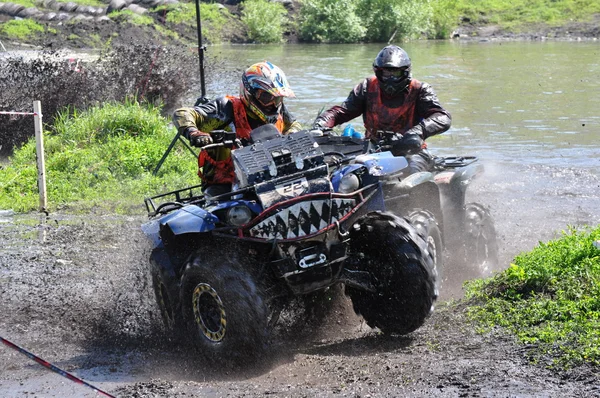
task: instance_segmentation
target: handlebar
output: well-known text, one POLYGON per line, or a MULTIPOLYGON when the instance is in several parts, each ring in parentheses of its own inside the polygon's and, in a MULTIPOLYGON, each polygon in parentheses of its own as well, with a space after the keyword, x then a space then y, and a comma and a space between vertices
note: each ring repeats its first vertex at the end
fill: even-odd
POLYGON ((209 132, 209 133, 214 143, 201 147, 201 151, 203 150, 223 147, 228 148, 236 148, 242 146, 242 142, 236 137, 236 134, 237 133, 223 130, 213 130, 209 132))

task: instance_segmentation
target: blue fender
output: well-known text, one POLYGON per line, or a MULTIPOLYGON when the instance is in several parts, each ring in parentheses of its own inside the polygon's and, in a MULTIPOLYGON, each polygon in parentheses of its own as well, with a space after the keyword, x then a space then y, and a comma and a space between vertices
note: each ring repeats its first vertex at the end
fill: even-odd
POLYGON ((377 176, 383 176, 395 174, 404 171, 408 171, 409 167, 407 159, 401 156, 394 156, 390 151, 377 153, 360 155, 356 157, 356 163, 360 163, 367 167, 370 175, 377 176))
POLYGON ((153 243, 156 248, 163 244, 160 235, 160 231, 167 225, 174 235, 179 235, 189 233, 198 233, 207 232, 215 228, 215 224, 218 222, 218 218, 211 213, 195 205, 189 205, 172 212, 158 219, 149 222, 142 225, 142 230, 153 243))

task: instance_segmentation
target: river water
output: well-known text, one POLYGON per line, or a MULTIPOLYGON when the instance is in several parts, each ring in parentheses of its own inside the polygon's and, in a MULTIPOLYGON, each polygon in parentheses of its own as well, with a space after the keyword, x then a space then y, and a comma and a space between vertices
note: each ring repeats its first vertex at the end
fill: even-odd
MULTIPOLYGON (((570 226, 598 225, 600 221, 600 148, 598 141, 600 122, 600 42, 502 42, 428 41, 405 43, 403 47, 412 59, 414 77, 433 86, 441 102, 452 113, 453 125, 449 131, 428 140, 429 148, 438 155, 467 154, 478 156, 487 169, 484 177, 474 184, 470 193, 471 197, 489 207, 495 219, 500 240, 502 266, 507 266, 515 255, 534 247, 538 242, 556 238, 570 226)), ((289 108, 302 123, 308 127, 321 109, 340 103, 356 83, 372 73, 372 63, 382 44, 352 44, 348 45, 258 45, 209 47, 207 57, 232 59, 237 67, 224 79, 214 81, 207 75, 207 93, 209 97, 225 93, 237 93, 241 70, 253 63, 268 59, 284 70, 297 97, 287 101, 289 108)), ((363 128, 360 118, 350 122, 358 129, 363 128)))

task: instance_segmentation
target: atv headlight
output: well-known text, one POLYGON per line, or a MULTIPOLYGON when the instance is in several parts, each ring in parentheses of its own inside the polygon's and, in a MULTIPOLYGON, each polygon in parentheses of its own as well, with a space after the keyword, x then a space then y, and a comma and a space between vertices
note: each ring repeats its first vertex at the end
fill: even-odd
POLYGON ((358 176, 354 173, 349 173, 344 175, 341 180, 339 186, 339 191, 342 193, 350 193, 356 191, 360 186, 360 180, 358 176))
POLYGON ((241 226, 247 223, 251 220, 252 216, 251 210, 246 206, 236 206, 231 208, 227 210, 226 220, 228 224, 236 226, 241 226))

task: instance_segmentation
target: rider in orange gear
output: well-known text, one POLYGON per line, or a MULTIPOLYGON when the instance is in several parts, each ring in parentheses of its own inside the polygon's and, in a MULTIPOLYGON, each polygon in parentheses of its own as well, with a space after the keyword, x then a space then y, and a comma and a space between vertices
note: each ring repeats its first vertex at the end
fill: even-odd
MULTIPOLYGON (((250 138, 250 131, 265 124, 273 124, 282 135, 301 130, 301 126, 287 109, 283 102, 284 97, 295 97, 283 71, 271 63, 266 61, 252 65, 243 73, 239 96, 222 96, 213 101, 193 107, 186 107, 175 110, 173 117, 173 123, 181 134, 188 139, 193 146, 202 147, 212 143, 209 131, 223 129, 236 132, 236 136, 245 146, 250 138)), ((213 196, 230 190, 233 179, 233 168, 229 148, 213 148, 201 152, 199 159, 199 175, 202 179, 203 189, 205 193, 213 196)))

